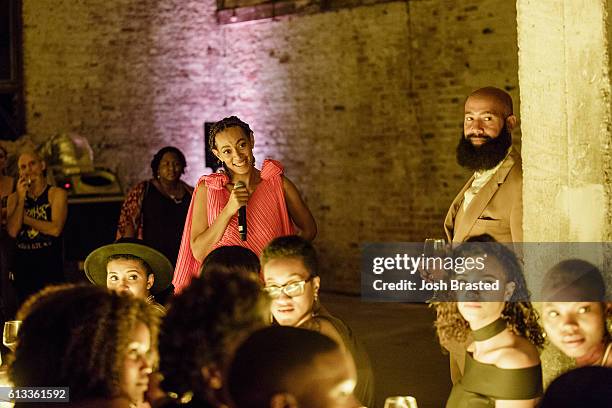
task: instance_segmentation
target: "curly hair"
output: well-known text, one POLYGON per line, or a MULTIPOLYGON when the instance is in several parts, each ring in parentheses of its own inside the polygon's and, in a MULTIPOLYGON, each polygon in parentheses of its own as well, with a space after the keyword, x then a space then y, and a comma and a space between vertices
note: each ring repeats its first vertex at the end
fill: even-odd
POLYGON ((291 258, 296 258, 301 259, 312 277, 319 276, 319 271, 316 251, 310 241, 296 235, 290 235, 274 238, 264 249, 261 256, 261 263, 262 269, 270 261, 274 259, 291 258))
POLYGON ((216 150, 216 136, 217 134, 230 128, 237 127, 241 128, 245 136, 248 137, 254 134, 249 125, 241 120, 236 116, 230 116, 223 119, 217 122, 212 125, 209 131, 209 139, 208 139, 210 150, 216 150))
MULTIPOLYGON (((485 236, 479 239, 477 237, 461 245, 454 251, 454 257, 471 257, 482 255, 495 258, 503 268, 507 282, 514 282, 515 288, 510 299, 506 301, 501 315, 509 327, 515 334, 525 337, 533 344, 539 347, 544 344, 544 338, 541 327, 538 323, 538 314, 531 304, 529 294, 520 263, 514 253, 506 245, 492 241, 485 236)), ((451 293, 446 301, 431 302, 436 311, 436 320, 434 324, 439 338, 442 344, 452 341, 465 342, 470 331, 470 327, 468 323, 459 312, 455 296, 451 293)))
POLYGON ((69 387, 71 400, 76 401, 88 398, 106 398, 118 396, 121 372, 132 333, 138 323, 146 324, 151 334, 151 352, 154 356, 159 322, 158 316, 146 302, 129 296, 116 294, 97 286, 68 284, 48 287, 27 300, 17 314, 17 319, 23 321, 18 334, 18 346, 10 362, 9 377, 16 387, 43 387, 56 386, 69 387))
POLYGON ((184 174, 187 164, 186 159, 184 155, 178 148, 171 146, 166 146, 159 150, 153 157, 150 164, 152 171, 153 177, 156 178, 158 177, 159 169, 160 164, 163 157, 166 153, 172 153, 176 155, 179 162, 182 168, 181 175, 184 174))
POLYGON ((202 375, 202 367, 215 367, 223 371, 235 347, 246 336, 269 322, 269 298, 261 289, 261 283, 239 274, 229 274, 219 273, 210 267, 205 278, 197 278, 182 292, 171 300, 170 307, 162 325, 160 339, 160 370, 164 377, 161 385, 166 392, 182 396, 190 392, 205 400, 210 392, 202 375))
POLYGON ((200 271, 200 276, 205 276, 212 271, 216 273, 240 273, 246 276, 250 276, 255 278, 259 278, 260 268, 260 264, 259 259, 255 253, 249 249, 244 247, 234 245, 232 246, 224 246, 216 248, 207 255, 203 261, 200 271))

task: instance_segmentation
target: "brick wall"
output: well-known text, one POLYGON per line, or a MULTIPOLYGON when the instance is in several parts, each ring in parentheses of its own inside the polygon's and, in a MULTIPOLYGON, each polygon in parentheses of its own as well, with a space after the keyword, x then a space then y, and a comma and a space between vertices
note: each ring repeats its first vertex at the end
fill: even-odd
POLYGON ((202 123, 235 113, 251 124, 255 132, 257 161, 269 156, 285 163, 287 176, 300 188, 320 227, 316 245, 321 250, 325 287, 354 292, 359 284, 359 244, 368 241, 420 240, 442 234, 441 224, 449 203, 469 175, 455 164, 454 149, 461 130, 463 97, 472 89, 489 84, 507 88, 515 98, 518 112, 516 28, 514 3, 504 0, 433 0, 387 3, 316 14, 217 26, 213 1, 169 1, 89 0, 87 4, 65 0, 24 0, 25 68, 28 130, 39 141, 59 131, 75 131, 89 138, 99 162, 117 168, 128 185, 149 175, 148 164, 153 153, 163 145, 174 144, 186 151, 189 164, 187 179, 193 182, 204 171, 202 123))

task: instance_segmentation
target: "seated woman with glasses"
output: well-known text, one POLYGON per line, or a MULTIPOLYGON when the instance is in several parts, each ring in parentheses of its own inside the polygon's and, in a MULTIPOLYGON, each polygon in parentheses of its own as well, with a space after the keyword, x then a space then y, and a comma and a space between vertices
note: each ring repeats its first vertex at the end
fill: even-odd
POLYGON ((435 323, 441 344, 452 342, 464 343, 469 335, 474 340, 467 347, 463 376, 453 387, 446 408, 492 407, 533 408, 542 393, 542 375, 538 349, 543 343, 543 336, 537 321, 537 315, 531 304, 519 261, 513 252, 502 244, 494 242, 466 242, 454 251, 455 260, 462 258, 466 266, 470 258, 482 266, 455 272, 453 279, 464 287, 450 294, 450 301, 436 303, 437 319, 435 323))
POLYGON ((264 289, 270 296, 272 300, 271 309, 273 319, 278 325, 304 328, 319 332, 333 339, 346 351, 352 355, 357 369, 357 383, 354 393, 355 397, 365 406, 374 408, 374 390, 373 377, 369 359, 364 347, 356 338, 351 329, 341 320, 331 315, 319 303, 320 278, 318 274, 318 265, 316 252, 311 243, 303 238, 296 236, 282 236, 274 239, 264 248, 261 259, 263 276, 265 283, 264 289))

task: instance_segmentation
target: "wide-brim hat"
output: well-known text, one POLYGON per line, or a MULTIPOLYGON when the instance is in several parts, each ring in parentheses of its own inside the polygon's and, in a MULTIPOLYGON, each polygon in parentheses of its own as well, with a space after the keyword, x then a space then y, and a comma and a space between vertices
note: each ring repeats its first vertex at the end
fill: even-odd
POLYGON ((130 255, 135 256, 141 259, 149 265, 154 275, 154 281, 153 285, 150 289, 150 294, 156 294, 164 290, 171 284, 174 272, 174 268, 168 258, 158 251, 150 247, 143 244, 132 242, 117 242, 96 249, 87 256, 84 265, 84 270, 87 277, 91 282, 97 285, 106 287, 107 281, 107 268, 108 258, 114 255, 130 255))

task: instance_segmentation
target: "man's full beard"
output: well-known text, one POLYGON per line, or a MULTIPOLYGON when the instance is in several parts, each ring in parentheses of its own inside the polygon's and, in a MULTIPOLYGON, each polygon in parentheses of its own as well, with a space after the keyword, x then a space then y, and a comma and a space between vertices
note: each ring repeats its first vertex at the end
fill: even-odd
POLYGON ((485 143, 479 146, 474 146, 469 139, 465 137, 465 133, 463 133, 456 149, 456 155, 458 164, 465 168, 474 171, 479 171, 491 169, 498 165, 505 157, 512 143, 512 136, 506 125, 503 127, 497 137, 488 139, 485 143))

